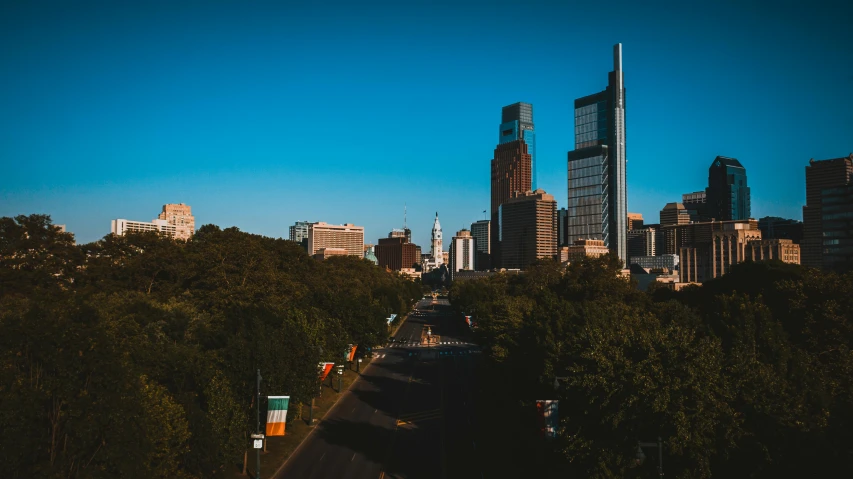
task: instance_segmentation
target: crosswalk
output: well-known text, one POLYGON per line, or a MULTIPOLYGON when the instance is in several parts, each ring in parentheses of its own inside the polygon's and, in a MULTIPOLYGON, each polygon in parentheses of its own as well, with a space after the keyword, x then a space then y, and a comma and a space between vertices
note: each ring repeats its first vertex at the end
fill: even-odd
POLYGON ((439 342, 426 344, 417 342, 399 343, 390 343, 387 347, 391 348, 395 348, 428 347, 434 347, 442 345, 455 345, 466 346, 473 345, 473 343, 464 342, 456 341, 445 341, 439 342))
POLYGON ((433 409, 435 410, 430 410, 406 414, 398 417, 396 425, 399 427, 414 426, 418 423, 431 420, 439 419, 442 417, 442 413, 441 409, 433 409))

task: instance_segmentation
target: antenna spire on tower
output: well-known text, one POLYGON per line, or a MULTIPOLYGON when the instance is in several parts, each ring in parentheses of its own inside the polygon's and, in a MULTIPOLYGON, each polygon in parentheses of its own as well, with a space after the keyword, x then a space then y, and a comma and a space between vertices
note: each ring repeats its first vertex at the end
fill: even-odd
POLYGON ((407 229, 407 207, 405 202, 404 205, 404 230, 407 229))

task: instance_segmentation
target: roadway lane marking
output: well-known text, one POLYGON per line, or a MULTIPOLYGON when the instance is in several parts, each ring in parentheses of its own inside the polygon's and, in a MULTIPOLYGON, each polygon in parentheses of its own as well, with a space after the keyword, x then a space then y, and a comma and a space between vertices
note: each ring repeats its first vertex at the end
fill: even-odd
POLYGON ((354 453, 351 459, 351 463, 353 461, 355 456, 356 456, 356 453, 354 453))
POLYGON ((324 452, 320 459, 320 461, 322 461, 326 454, 325 452, 324 452))
POLYGON ((356 409, 356 407, 354 407, 351 412, 352 414, 356 409))

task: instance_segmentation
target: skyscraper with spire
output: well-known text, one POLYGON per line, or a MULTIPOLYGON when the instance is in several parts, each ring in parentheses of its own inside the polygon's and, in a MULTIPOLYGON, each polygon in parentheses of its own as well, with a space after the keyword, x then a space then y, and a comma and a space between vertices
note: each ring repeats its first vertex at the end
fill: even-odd
POLYGON ((437 211, 434 222, 431 234, 431 254, 436 267, 440 267, 443 263, 442 238, 442 232, 437 211))
POLYGON ((575 149, 568 153, 568 195, 567 242, 572 245, 576 239, 602 239, 605 245, 624 262, 627 258, 627 214, 625 92, 622 68, 622 44, 615 44, 613 50, 614 70, 609 73, 609 82, 606 90, 574 100, 575 149))

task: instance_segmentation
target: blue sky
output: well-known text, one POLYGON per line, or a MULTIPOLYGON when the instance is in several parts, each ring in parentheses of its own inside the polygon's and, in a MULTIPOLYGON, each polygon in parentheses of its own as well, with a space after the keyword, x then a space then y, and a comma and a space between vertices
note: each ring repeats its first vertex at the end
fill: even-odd
POLYGON ((426 246, 436 210, 447 236, 480 218, 489 204, 489 163, 497 141, 501 107, 519 101, 533 102, 537 136, 539 185, 566 205, 566 153, 573 146, 572 100, 604 89, 612 63, 612 44, 623 43, 627 106, 628 208, 655 223, 664 204, 707 185, 707 169, 716 155, 737 157, 747 169, 754 217, 774 215, 801 219, 805 194, 804 169, 809 160, 845 156, 853 150, 853 46, 848 33, 853 10, 845 1, 774 2, 773 7, 746 5, 760 2, 646 2, 370 1, 360 2, 37 2, 2 2, 0 16, 0 216, 46 212, 85 243, 108 235, 111 218, 151 221, 166 202, 190 203, 199 225, 210 223, 279 238, 297 220, 364 224, 368 243, 402 226, 404 202, 415 242, 426 246))

